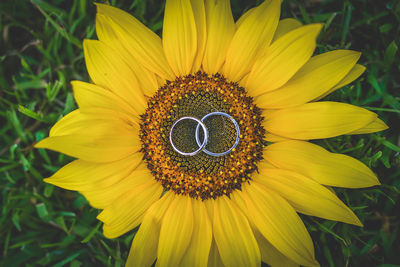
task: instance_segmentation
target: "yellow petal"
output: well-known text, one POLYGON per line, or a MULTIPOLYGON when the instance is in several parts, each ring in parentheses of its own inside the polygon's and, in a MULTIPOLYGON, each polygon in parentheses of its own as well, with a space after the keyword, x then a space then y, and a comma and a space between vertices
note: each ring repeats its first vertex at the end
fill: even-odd
POLYGON ((265 159, 260 160, 257 164, 257 172, 266 168, 270 169, 271 168, 276 168, 275 166, 270 163, 265 159))
POLYGON ((291 140, 290 138, 287 138, 280 136, 267 132, 265 135, 265 140, 269 142, 279 142, 291 140))
POLYGON ((268 117, 275 112, 279 110, 276 109, 264 109, 266 110, 262 110, 262 114, 264 117, 268 117))
MULTIPOLYGON (((274 267, 287 266, 291 267, 299 265, 296 264, 281 253, 267 241, 257 229, 257 228, 250 219, 249 222, 259 247, 262 261, 274 267)), ((253 214, 249 214, 246 202, 243 198, 243 194, 240 190, 236 190, 229 196, 247 216, 253 216, 253 214)), ((258 169, 269 168, 276 168, 264 160, 263 160, 258 163, 258 169)), ((223 266, 222 264, 214 266, 223 266)))
MULTIPOLYGON (((237 206, 243 213, 244 215, 248 217, 249 216, 248 211, 247 205, 245 200, 243 199, 241 190, 234 190, 230 195, 229 197, 237 206)), ((252 229, 254 228, 254 225, 252 225, 252 221, 250 220, 249 219, 249 224, 252 229)))
POLYGON ((361 162, 348 156, 329 152, 321 147, 317 145, 307 142, 295 140, 276 143, 267 146, 264 152, 264 158, 274 165, 279 168, 290 170, 299 173, 316 181, 321 184, 340 187, 359 188, 372 186, 380 184, 378 179, 370 169, 361 162))
POLYGON ((248 77, 249 77, 249 74, 244 75, 243 77, 239 82, 239 86, 244 87, 246 86, 248 77))
POLYGON ((278 109, 296 106, 310 101, 323 94, 336 85, 339 81, 343 79, 348 72, 353 68, 360 56, 359 52, 348 50, 336 50, 312 57, 287 83, 278 89, 267 93, 256 98, 256 103, 260 108, 273 109, 278 109))
POLYGON ((257 7, 253 7, 248 10, 243 14, 242 14, 236 22, 236 28, 239 28, 241 25, 247 18, 251 13, 255 11, 257 7))
POLYGON ((302 26, 302 23, 295 19, 291 18, 287 18, 279 21, 278 25, 273 38, 272 42, 274 42, 281 37, 287 33, 302 26))
POLYGON ((118 30, 120 30, 117 25, 113 22, 111 18, 101 14, 97 14, 96 19, 96 31, 100 41, 113 48, 118 53, 121 58, 125 59, 125 61, 129 63, 129 66, 135 75, 138 81, 140 87, 144 94, 151 96, 157 90, 158 86, 156 78, 154 71, 150 71, 143 66, 141 64, 134 56, 135 51, 129 50, 129 41, 123 40, 123 34, 120 38, 118 35, 118 30))
POLYGON ((216 199, 214 206, 214 218, 213 229, 215 240, 222 260, 225 267, 240 266, 246 266, 250 267, 260 266, 261 258, 258 246, 246 217, 243 214, 235 205, 231 200, 224 196, 216 199))
POLYGON ((328 189, 313 180, 295 172, 281 169, 259 169, 260 174, 254 176, 254 181, 258 182, 273 190, 286 199, 297 211, 308 215, 315 216, 330 220, 339 221, 360 226, 362 226, 362 224, 353 212, 333 193, 328 189))
POLYGON ((164 267, 177 266, 183 257, 191 241, 194 223, 192 202, 190 197, 177 195, 163 217, 160 233, 158 248, 158 256, 156 266, 164 267))
POLYGON ((224 265, 222 262, 222 260, 218 251, 218 248, 215 242, 215 240, 213 240, 212 243, 210 250, 210 254, 208 258, 208 264, 205 266, 210 267, 223 267, 224 265))
POLYGON ((255 61, 265 47, 269 45, 272 39, 279 20, 280 12, 280 0, 270 0, 264 2, 254 9, 242 22, 234 35, 227 53, 223 72, 227 78, 233 81, 239 81, 245 74, 249 72, 255 61))
POLYGON ((352 132, 348 133, 349 134, 364 134, 377 132, 388 129, 389 127, 383 121, 378 118, 375 119, 375 120, 361 128, 352 132))
POLYGON ((357 64, 356 64, 344 78, 337 84, 332 88, 320 96, 314 99, 314 101, 316 101, 324 97, 338 89, 352 82, 362 75, 366 68, 364 66, 357 64))
POLYGON ((89 136, 70 135, 66 136, 58 136, 45 138, 35 145, 36 148, 45 148, 63 153, 72 157, 79 158, 87 161, 96 162, 109 162, 122 159, 140 150, 140 141, 131 136, 100 136, 102 137, 94 136, 89 136))
POLYGON ((328 101, 326 102, 317 102, 304 104, 296 107, 279 110, 266 117, 263 125, 267 132, 287 138, 305 140, 327 138, 333 137, 349 133, 365 126, 375 120, 378 115, 365 109, 349 104, 328 101))
POLYGON ((105 188, 114 184, 120 181, 131 173, 139 164, 142 161, 143 153, 135 153, 123 159, 108 163, 95 163, 82 160, 76 160, 64 166, 49 178, 44 179, 45 182, 70 190, 85 191, 100 188, 105 188))
POLYGON ((124 59, 119 56, 112 48, 99 41, 93 40, 84 40, 83 44, 86 66, 90 77, 96 84, 107 88, 117 95, 126 100, 138 114, 142 114, 145 110, 146 106, 146 102, 142 91, 140 90, 138 82, 134 73, 124 59))
POLYGON ((138 231, 135 235, 129 254, 125 267, 147 266, 152 266, 156 258, 158 244, 159 238, 159 232, 160 226, 156 223, 152 217, 146 216, 145 215, 138 231))
POLYGON ((202 63, 206 46, 207 36, 206 18, 206 14, 204 0, 191 0, 191 3, 195 21, 196 25, 197 37, 197 51, 193 64, 192 73, 198 72, 202 63))
POLYGON ((226 52, 235 32, 235 23, 232 14, 229 0, 219 0, 221 1, 208 0, 206 3, 207 27, 207 41, 202 65, 205 72, 210 74, 219 72, 225 60, 226 52))
POLYGON ((251 70, 250 74, 248 78, 246 88, 253 97, 276 89, 285 84, 310 58, 316 46, 316 39, 321 29, 322 25, 320 24, 311 24, 306 26, 301 27, 290 32, 280 38, 267 49, 264 56, 260 57, 255 63, 251 70))
POLYGON ((166 192, 164 196, 152 205, 145 214, 142 223, 139 228, 138 232, 135 234, 126 264, 127 267, 146 266, 152 266, 157 256, 157 251, 159 239, 160 230, 161 226, 161 220, 165 213, 168 208, 175 197, 175 194, 170 192, 166 192))
POLYGON ((157 79, 157 81, 159 85, 159 87, 163 87, 161 86, 165 85, 166 81, 167 80, 162 78, 158 76, 156 77, 157 79))
POLYGON ((170 65, 176 76, 186 75, 191 72, 196 54, 197 48, 197 35, 196 24, 190 0, 166 0, 163 31, 163 45, 166 57, 170 65))
POLYGON ((85 197, 89 201, 90 205, 94 207, 99 209, 103 209, 110 205, 117 200, 124 194, 133 188, 154 180, 154 176, 150 173, 145 164, 141 164, 134 170, 128 175, 124 177, 115 183, 111 185, 105 187, 95 186, 89 189, 84 190, 79 188, 79 190, 85 197))
POLYGON ((253 229, 254 234, 261 252, 262 261, 269 264, 272 267, 282 267, 280 266, 289 267, 298 267, 300 266, 285 256, 276 249, 268 240, 264 238, 260 232, 256 229, 253 229))
POLYGON ((192 204, 194 212, 194 218, 193 231, 191 241, 186 251, 180 264, 180 266, 194 267, 198 267, 207 266, 210 249, 212 241, 212 228, 207 211, 206 207, 202 200, 192 199, 192 204))
POLYGON ((126 114, 108 109, 98 108, 80 108, 69 113, 55 124, 51 129, 49 135, 52 136, 59 136, 75 134, 89 135, 102 134, 113 134, 129 132, 130 133, 136 133, 139 127, 136 119, 126 114))
POLYGON ((299 217, 292 207, 281 197, 276 193, 253 181, 250 185, 244 186, 242 195, 246 202, 249 214, 249 218, 266 239, 277 249, 283 254, 292 260, 299 264, 309 266, 318 265, 314 257, 314 250, 312 241, 304 225, 299 217))
POLYGON ((207 212, 211 222, 213 221, 214 211, 214 200, 212 199, 208 199, 210 200, 205 200, 203 201, 205 205, 207 212))
POLYGON ((138 134, 138 126, 125 113, 120 113, 119 116, 114 116, 117 112, 109 110, 94 108, 86 109, 79 109, 70 113, 54 125, 50 132, 50 137, 43 139, 34 146, 38 148, 45 148, 61 152, 68 155, 92 162, 110 162, 119 160, 129 156, 140 150, 141 144, 138 134))
POLYGON ((160 198, 163 188, 160 184, 154 180, 147 181, 147 183, 132 187, 129 191, 119 197, 111 204, 104 209, 97 217, 100 221, 104 222, 103 229, 104 235, 108 238, 115 238, 138 226, 142 220, 144 214, 149 207, 160 198))
POLYGON ((329 93, 346 85, 352 82, 356 79, 363 74, 366 69, 366 67, 359 64, 356 64, 344 78, 336 85, 331 89, 329 93))
POLYGON ((120 112, 124 112, 134 117, 137 117, 137 112, 123 99, 106 89, 97 85, 92 84, 80 81, 71 81, 72 86, 75 100, 80 108, 89 108, 96 107, 108 109, 112 109, 120 112))
POLYGON ((134 17, 123 11, 117 8, 107 5, 96 3, 98 14, 107 17, 108 21, 113 29, 115 34, 122 42, 126 48, 136 59, 143 66, 165 79, 174 80, 174 75, 167 61, 162 47, 162 43, 160 37, 149 29, 134 17))

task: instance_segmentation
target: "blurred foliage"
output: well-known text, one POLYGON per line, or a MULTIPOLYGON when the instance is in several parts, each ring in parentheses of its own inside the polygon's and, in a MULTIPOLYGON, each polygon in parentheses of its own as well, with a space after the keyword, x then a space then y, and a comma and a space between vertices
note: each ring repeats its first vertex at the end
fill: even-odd
MULTIPOLYGON (((84 38, 95 39, 95 7, 91 1, 77 0, 2 0, 0 4, 0 173, 1 210, 0 221, 0 266, 123 266, 135 231, 113 240, 105 239, 101 232, 101 224, 95 218, 99 211, 90 207, 84 197, 78 193, 57 188, 41 181, 48 176, 73 159, 58 153, 33 149, 33 144, 47 135, 50 127, 63 116, 76 108, 69 80, 88 80, 81 43, 84 38)), ((368 68, 362 78, 330 95, 326 99, 350 103, 367 108, 377 113, 391 127, 386 132, 376 134, 338 137, 316 142, 332 151, 347 154, 361 160, 375 171, 382 182, 382 186, 366 189, 353 190, 335 189, 341 199, 353 209, 364 224, 363 228, 306 216, 302 216, 314 240, 317 258, 323 266, 400 266, 400 236, 399 229, 400 217, 399 195, 400 187, 399 148, 400 119, 400 64, 398 48, 400 41, 400 2, 396 0, 377 1, 363 0, 290 0, 283 1, 282 18, 293 17, 305 23, 321 22, 325 24, 316 53, 342 48, 362 51, 363 55, 360 62, 368 68)), ((162 28, 163 4, 155 0, 112 0, 108 2, 129 12, 159 34, 162 28)), ((261 1, 246 1, 231 0, 235 18, 261 1)))

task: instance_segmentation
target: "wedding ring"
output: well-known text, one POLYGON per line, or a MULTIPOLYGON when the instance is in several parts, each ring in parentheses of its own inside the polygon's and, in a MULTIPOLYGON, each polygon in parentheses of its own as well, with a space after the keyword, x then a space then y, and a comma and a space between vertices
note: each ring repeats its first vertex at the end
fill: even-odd
POLYGON ((181 117, 181 118, 176 121, 175 121, 170 130, 170 135, 169 137, 172 148, 178 153, 185 156, 193 156, 202 151, 207 144, 208 142, 208 131, 204 123, 200 120, 194 117, 181 117), (174 127, 182 120, 193 120, 197 122, 197 127, 202 127, 204 134, 204 138, 203 143, 199 144, 199 142, 196 143, 200 146, 199 147, 196 151, 191 152, 184 152, 179 150, 175 145, 173 141, 172 135, 174 127))
POLYGON ((218 112, 212 112, 206 115, 200 120, 194 117, 182 117, 175 121, 170 130, 170 135, 169 137, 172 148, 178 153, 185 156, 193 156, 197 154, 201 151, 211 156, 223 156, 229 154, 238 144, 240 140, 240 129, 238 124, 234 118, 225 112, 221 112, 217 111, 218 112), (209 151, 205 148, 208 143, 209 139, 209 135, 208 130, 205 124, 204 125, 204 120, 212 116, 219 116, 217 115, 223 116, 231 120, 234 125, 236 129, 236 138, 235 142, 230 149, 226 151, 218 153, 209 151), (196 142, 199 147, 198 149, 192 152, 184 152, 178 149, 174 143, 172 138, 173 132, 174 127, 182 120, 193 120, 197 122, 197 124, 195 132, 195 136, 196 142), (203 142, 200 142, 199 132, 201 126, 203 130, 204 136, 203 142))
MULTIPOLYGON (((204 124, 205 119, 211 116, 215 116, 219 115, 224 116, 231 120, 234 125, 236 129, 236 138, 235 142, 232 147, 228 150, 224 152, 218 153, 212 152, 208 150, 204 147, 203 152, 209 155, 217 157, 218 156, 223 156, 229 154, 238 144, 240 140, 240 129, 238 124, 234 118, 228 114, 223 112, 213 112, 204 116, 201 120, 204 124)), ((199 129, 199 123, 196 128, 195 136, 197 144, 200 146, 199 129)))

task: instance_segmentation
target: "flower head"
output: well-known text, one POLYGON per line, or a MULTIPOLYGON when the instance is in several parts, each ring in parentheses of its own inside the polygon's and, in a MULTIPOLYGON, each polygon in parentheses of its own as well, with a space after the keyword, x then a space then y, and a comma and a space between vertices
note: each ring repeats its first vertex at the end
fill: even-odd
POLYGON ((327 186, 358 188, 378 185, 379 181, 371 170, 359 161, 348 156, 332 153, 309 141, 347 134, 361 134, 379 131, 388 128, 373 112, 349 104, 317 100, 358 78, 366 68, 356 63, 361 53, 349 50, 336 50, 312 57, 322 24, 303 25, 294 19, 279 20, 280 0, 269 0, 245 13, 237 22, 233 20, 229 1, 167 0, 166 4, 162 39, 129 14, 108 5, 97 4, 96 30, 99 40, 84 40, 84 49, 86 64, 92 83, 72 81, 74 95, 79 107, 56 123, 47 138, 39 142, 36 147, 52 149, 78 158, 44 181, 64 188, 81 192, 95 208, 103 209, 97 218, 104 223, 104 235, 110 238, 117 237, 140 225, 133 241, 127 266, 151 266, 156 260, 158 266, 260 266, 262 261, 274 266, 302 265, 309 266, 317 265, 312 241, 297 212, 356 225, 362 225, 355 215, 327 186))

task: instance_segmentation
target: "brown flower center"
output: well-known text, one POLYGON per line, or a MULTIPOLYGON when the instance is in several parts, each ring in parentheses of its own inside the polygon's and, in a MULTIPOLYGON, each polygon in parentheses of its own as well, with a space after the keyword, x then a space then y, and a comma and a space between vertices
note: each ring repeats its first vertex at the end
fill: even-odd
MULTIPOLYGON (((148 102, 146 113, 142 116, 140 137, 143 143, 144 160, 156 179, 163 185, 166 190, 172 190, 176 193, 186 195, 203 200, 229 194, 235 189, 240 189, 242 183, 250 180, 250 175, 256 168, 257 162, 261 159, 263 146, 264 129, 261 125, 262 117, 259 109, 253 103, 252 98, 247 95, 243 88, 239 87, 237 83, 229 82, 221 74, 209 75, 200 71, 194 75, 179 77, 174 82, 166 82, 148 102), (177 120, 183 117, 193 117, 199 120, 211 112, 223 112, 230 115, 237 123, 240 129, 240 139, 238 145, 229 153, 223 156, 215 156, 209 155, 202 151, 193 156, 182 155, 173 149, 170 140, 171 128, 177 120)), ((214 153, 221 153, 229 150, 235 143, 237 136, 237 131, 235 125, 229 118, 217 115, 208 117, 203 121, 209 134, 206 149, 214 153)), ((189 119, 180 121, 173 129, 171 137, 175 146, 178 150, 186 153, 196 151, 199 147, 195 137, 198 122, 189 119)), ((204 131, 199 127, 198 136, 200 141, 204 141, 204 131)))

